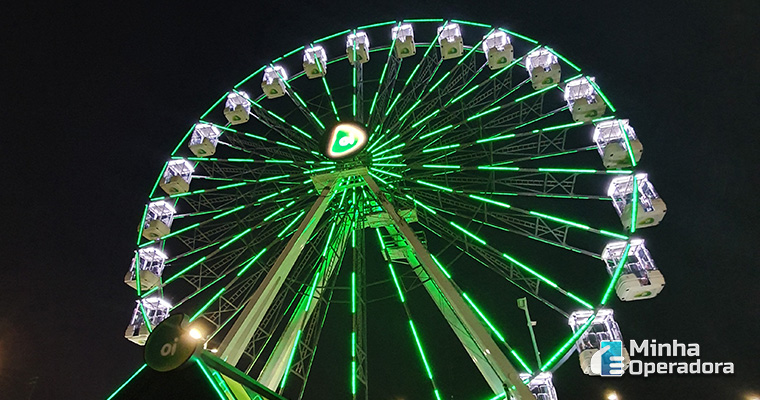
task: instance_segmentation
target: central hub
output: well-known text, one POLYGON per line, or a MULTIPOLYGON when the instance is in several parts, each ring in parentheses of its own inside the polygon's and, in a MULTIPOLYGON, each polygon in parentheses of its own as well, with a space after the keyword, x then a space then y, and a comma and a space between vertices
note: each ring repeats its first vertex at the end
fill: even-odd
POLYGON ((361 126, 355 123, 347 123, 339 123, 329 130, 325 136, 323 151, 324 155, 331 159, 336 160, 345 159, 353 156, 357 154, 364 148, 367 143, 368 139, 365 129, 361 126))

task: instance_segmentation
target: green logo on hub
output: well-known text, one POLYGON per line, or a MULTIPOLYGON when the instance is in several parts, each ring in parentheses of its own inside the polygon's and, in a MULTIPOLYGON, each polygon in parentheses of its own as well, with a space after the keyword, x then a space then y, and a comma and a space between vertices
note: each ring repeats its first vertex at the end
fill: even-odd
POLYGON ((363 128, 358 125, 350 123, 340 123, 333 128, 328 134, 325 150, 325 155, 332 159, 339 159, 349 157, 358 153, 367 143, 367 135, 363 128))

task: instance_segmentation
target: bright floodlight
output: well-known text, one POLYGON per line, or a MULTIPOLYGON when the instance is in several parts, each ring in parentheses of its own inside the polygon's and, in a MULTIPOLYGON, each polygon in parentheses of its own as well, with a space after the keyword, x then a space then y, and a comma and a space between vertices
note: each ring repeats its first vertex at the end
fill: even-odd
POLYGON ((323 47, 319 46, 315 46, 308 48, 304 51, 303 62, 304 71, 309 79, 313 79, 321 77, 325 75, 327 71, 327 56, 323 47))
POLYGON ((394 27, 391 30, 395 53, 398 58, 403 58, 411 56, 416 53, 416 49, 414 39, 414 32, 411 24, 402 24, 402 25, 394 27))
MULTIPOLYGON (((662 290, 665 284, 664 278, 656 266, 642 239, 632 239, 628 253, 621 275, 616 285, 616 293, 621 300, 626 301, 648 299, 657 296, 662 290)), ((627 243, 623 241, 609 243, 603 250, 602 257, 607 266, 608 274, 613 275, 622 259, 627 243)))
POLYGON ((162 179, 159 186, 168 194, 170 195, 187 192, 189 189, 189 185, 192 179, 192 174, 194 170, 193 166, 185 159, 177 159, 168 162, 162 179))
POLYGON ((513 61, 513 47, 509 38, 505 32, 501 31, 495 31, 484 38, 482 46, 484 52, 490 69, 494 70, 505 67, 513 61))
MULTIPOLYGON (((576 343, 576 347, 579 353, 579 359, 581 368, 586 375, 593 375, 591 368, 591 359, 594 353, 601 348, 601 341, 623 340, 619 327, 613 316, 613 310, 609 309, 601 309, 596 312, 596 316, 593 320, 588 328, 580 337, 576 343)), ((573 312, 570 316, 568 322, 574 333, 588 322, 587 321, 594 315, 594 310, 583 310, 573 312)), ((622 350, 624 359, 623 364, 625 370, 630 360, 627 350, 624 346, 622 350)))
POLYGON ((248 121, 251 105, 249 96, 246 92, 241 91, 237 92, 229 92, 225 105, 224 114, 230 124, 235 125, 244 123, 248 121))
POLYGON ((556 56, 545 49, 538 49, 528 54, 525 58, 525 66, 530 78, 534 91, 559 83, 561 78, 561 69, 556 56))
POLYGON ((194 339, 196 340, 200 340, 203 336, 199 330, 195 328, 191 328, 189 331, 189 335, 194 339))
POLYGON ((263 76, 261 86, 264 93, 269 99, 277 98, 283 96, 285 93, 285 85, 284 80, 287 80, 287 75, 283 67, 279 66, 275 66, 266 68, 263 76))
POLYGON ((365 32, 357 32, 357 33, 347 35, 346 51, 349 62, 353 65, 357 60, 360 64, 369 61, 369 54, 370 44, 368 36, 365 32), (356 60, 354 57, 355 54, 356 60))
POLYGON ((367 144, 367 135, 364 129, 358 125, 350 123, 340 123, 333 128, 328 134, 325 149, 325 154, 328 158, 335 159, 343 159, 357 154, 367 144))
POLYGON ((199 123, 195 125, 189 145, 190 150, 197 156, 199 157, 212 156, 216 151, 216 146, 221 133, 219 129, 215 126, 210 124, 199 123))

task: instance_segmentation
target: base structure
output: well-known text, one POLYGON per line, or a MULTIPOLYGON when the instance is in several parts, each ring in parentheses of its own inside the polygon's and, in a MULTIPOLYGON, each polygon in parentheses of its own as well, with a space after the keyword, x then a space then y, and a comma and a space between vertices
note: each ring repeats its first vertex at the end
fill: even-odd
MULTIPOLYGON (((503 353, 461 295, 461 291, 446 276, 417 237, 407 222, 409 212, 398 212, 386 197, 364 167, 350 169, 311 177, 321 194, 295 233, 239 316, 219 348, 220 357, 233 365, 237 363, 259 326, 262 317, 271 304, 271 300, 277 291, 301 252, 312 231, 324 215, 334 192, 342 179, 358 180, 369 189, 383 210, 383 216, 375 216, 373 226, 380 225, 390 234, 401 239, 399 245, 405 247, 404 256, 415 271, 419 279, 495 394, 507 393, 516 400, 528 400, 534 397, 519 377, 519 373, 503 353)), ((278 337, 274 352, 270 356, 259 376, 259 381, 273 391, 281 389, 278 385, 289 372, 293 350, 298 345, 302 330, 306 323, 313 315, 313 307, 322 296, 321 290, 315 290, 311 296, 303 298, 284 331, 278 337)), ((338 270, 337 266, 346 248, 348 232, 338 232, 333 238, 330 251, 335 257, 328 257, 320 270, 322 275, 314 287, 323 288, 327 280, 338 270)), ((367 398, 366 387, 360 395, 354 394, 354 398, 367 398)), ((370 222, 362 217, 363 221, 345 221, 349 224, 370 222)), ((300 346, 311 346, 307 342, 300 346)))

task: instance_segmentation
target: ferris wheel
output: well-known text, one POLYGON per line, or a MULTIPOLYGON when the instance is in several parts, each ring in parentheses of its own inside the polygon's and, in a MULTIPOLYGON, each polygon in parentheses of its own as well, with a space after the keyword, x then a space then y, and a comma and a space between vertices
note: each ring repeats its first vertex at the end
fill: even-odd
MULTIPOLYGON (((141 346, 168 315, 183 313, 208 357, 217 357, 285 398, 299 399, 310 392, 307 382, 320 355, 316 345, 326 332, 344 342, 345 387, 331 390, 331 397, 369 398, 371 372, 386 367, 373 363, 371 320, 387 318, 379 312, 394 311, 406 325, 395 340, 412 342, 417 363, 407 367, 429 382, 431 398, 444 399, 449 388, 436 363, 438 333, 419 322, 434 313, 460 343, 445 350, 463 352, 483 378, 481 394, 484 398, 557 399, 551 373, 577 350, 584 373, 593 374, 590 358, 604 340, 623 339, 609 305, 614 291, 622 301, 653 298, 666 283, 637 231, 660 223, 667 207, 639 166, 643 147, 631 123, 619 114, 596 80, 549 46, 501 27, 459 20, 413 19, 367 25, 338 32, 296 48, 255 71, 218 99, 193 125, 173 150, 149 195, 126 283, 135 289, 137 300, 125 337, 141 346), (326 321, 328 313, 346 322, 337 330, 326 321)), ((230 381, 211 380, 222 398, 236 398, 230 381)))

